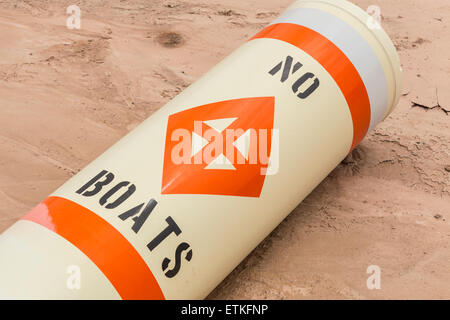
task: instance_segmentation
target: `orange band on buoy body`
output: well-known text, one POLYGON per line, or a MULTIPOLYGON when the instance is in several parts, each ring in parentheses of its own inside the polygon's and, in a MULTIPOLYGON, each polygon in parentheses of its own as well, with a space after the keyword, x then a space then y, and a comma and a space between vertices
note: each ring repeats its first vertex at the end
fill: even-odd
POLYGON ((21 219, 37 223, 58 234, 70 242, 85 254, 103 273, 107 277, 122 299, 133 300, 165 300, 164 296, 156 280, 148 266, 136 250, 121 233, 95 213, 76 203, 60 197, 49 197, 21 219))
POLYGON ((358 72, 352 63, 342 51, 334 44, 324 36, 308 28, 299 25, 287 23, 282 23, 269 26, 254 36, 251 40, 265 38, 275 39, 289 43, 297 47, 307 53, 322 65, 332 77, 338 85, 348 104, 352 116, 354 133, 351 151, 363 140, 369 129, 371 115, 369 98, 364 84, 358 72))

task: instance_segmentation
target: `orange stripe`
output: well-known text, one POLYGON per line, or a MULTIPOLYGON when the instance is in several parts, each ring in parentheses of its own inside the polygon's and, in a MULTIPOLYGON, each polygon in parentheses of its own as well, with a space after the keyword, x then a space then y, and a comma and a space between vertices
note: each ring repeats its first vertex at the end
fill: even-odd
POLYGON ((148 266, 136 250, 122 234, 98 215, 82 206, 69 200, 58 197, 50 197, 22 218, 39 224, 53 231, 66 239, 83 252, 106 276, 122 298, 128 300, 163 300, 164 296, 156 280, 148 266))
POLYGON ((357 70, 344 53, 328 39, 320 34, 306 27, 294 24, 284 23, 268 26, 251 39, 270 38, 280 40, 291 44, 299 48, 308 54, 321 64, 333 78, 341 90, 346 100, 350 110, 353 122, 354 134, 351 151, 360 143, 367 133, 370 123, 370 101, 364 83, 357 70))

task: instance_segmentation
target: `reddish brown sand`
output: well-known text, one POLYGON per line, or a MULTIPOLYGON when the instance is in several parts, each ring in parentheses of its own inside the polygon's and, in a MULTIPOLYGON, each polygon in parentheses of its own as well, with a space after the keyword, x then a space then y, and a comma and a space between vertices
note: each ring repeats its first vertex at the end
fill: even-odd
MULTIPOLYGON (((380 0, 375 3, 381 7, 384 26, 399 50, 404 71, 404 91, 397 110, 360 145, 209 297, 213 299, 367 299, 450 298, 450 80, 450 2, 446 0, 380 0), (366 285, 368 265, 379 265, 382 272, 381 290, 368 290, 366 285)), ((16 1, 0 1, 0 204, 0 231, 4 230, 97 156, 190 84, 259 30, 290 4, 291 0, 236 0, 110 1, 88 0, 77 1, 83 13, 81 30, 67 30, 65 9, 73 1, 48 0, 16 1)), ((370 0, 357 0, 357 4, 364 8, 374 3, 370 0)))

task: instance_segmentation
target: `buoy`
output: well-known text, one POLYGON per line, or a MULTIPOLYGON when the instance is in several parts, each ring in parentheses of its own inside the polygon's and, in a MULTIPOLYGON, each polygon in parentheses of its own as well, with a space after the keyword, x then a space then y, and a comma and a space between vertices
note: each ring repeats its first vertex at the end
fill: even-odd
POLYGON ((296 1, 286 12, 89 165, 76 175, 0 236, 0 299, 203 299, 366 137, 368 132, 390 114, 397 103, 401 92, 401 67, 395 48, 387 35, 365 11, 344 0, 296 1))

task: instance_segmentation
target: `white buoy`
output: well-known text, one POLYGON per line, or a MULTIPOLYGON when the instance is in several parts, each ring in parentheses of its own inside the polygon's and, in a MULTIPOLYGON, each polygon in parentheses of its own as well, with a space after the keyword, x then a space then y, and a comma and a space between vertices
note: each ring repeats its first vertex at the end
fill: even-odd
POLYGON ((397 103, 401 92, 401 71, 398 56, 390 39, 365 11, 344 0, 296 1, 282 16, 281 16, 75 176, 0 236, 0 299, 203 299, 361 142, 369 131, 390 114, 397 103))

